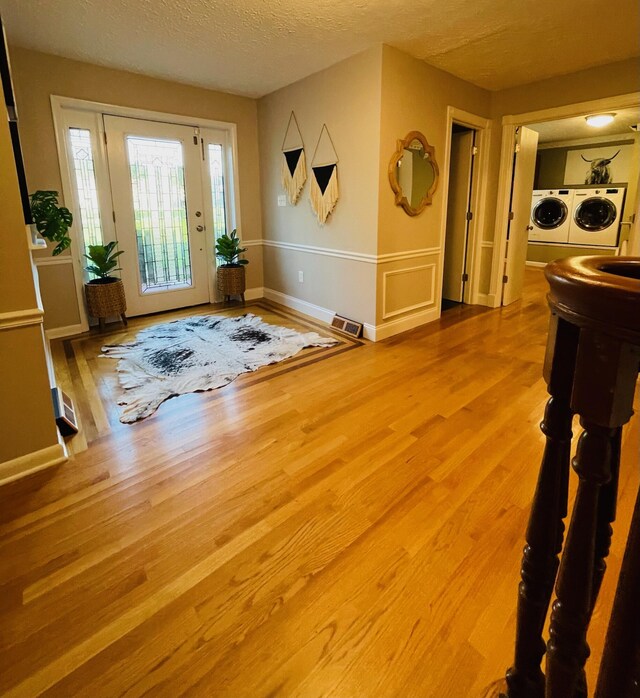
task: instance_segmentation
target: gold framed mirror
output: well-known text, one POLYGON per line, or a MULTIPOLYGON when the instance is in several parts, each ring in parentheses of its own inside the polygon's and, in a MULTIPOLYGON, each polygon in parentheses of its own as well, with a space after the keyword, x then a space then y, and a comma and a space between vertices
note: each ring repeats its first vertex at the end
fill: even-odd
POLYGON ((432 204, 432 199, 438 185, 439 171, 435 156, 435 148, 429 144, 424 135, 418 131, 410 131, 405 138, 397 140, 397 149, 391 159, 388 172, 390 184, 395 196, 395 204, 401 206, 409 216, 418 216, 427 205, 432 204))

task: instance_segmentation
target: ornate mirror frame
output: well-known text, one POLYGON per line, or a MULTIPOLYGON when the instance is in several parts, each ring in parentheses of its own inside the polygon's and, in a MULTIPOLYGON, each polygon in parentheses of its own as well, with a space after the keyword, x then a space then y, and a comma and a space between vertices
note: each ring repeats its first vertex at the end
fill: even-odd
POLYGON ((395 195, 395 204, 401 206, 409 216, 416 216, 420 214, 427 205, 431 205, 433 196, 437 189, 439 177, 439 169, 435 157, 435 148, 429 144, 425 136, 420 131, 410 131, 404 139, 397 139, 396 151, 393 155, 389 164, 388 173, 390 185, 395 195), (425 153, 428 153, 434 170, 434 179, 432 187, 427 191, 417 207, 412 207, 409 201, 404 194, 399 184, 397 177, 397 164, 403 156, 404 151, 413 140, 418 140, 423 147, 425 153))

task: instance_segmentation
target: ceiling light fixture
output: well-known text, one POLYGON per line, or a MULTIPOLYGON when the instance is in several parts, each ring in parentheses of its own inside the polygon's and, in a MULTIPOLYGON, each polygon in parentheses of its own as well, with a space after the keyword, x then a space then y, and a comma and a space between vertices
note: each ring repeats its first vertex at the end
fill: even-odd
POLYGON ((598 114, 590 115, 585 117, 586 122, 589 126, 596 127, 601 127, 609 124, 613 121, 615 117, 615 113, 606 113, 602 114, 598 114))

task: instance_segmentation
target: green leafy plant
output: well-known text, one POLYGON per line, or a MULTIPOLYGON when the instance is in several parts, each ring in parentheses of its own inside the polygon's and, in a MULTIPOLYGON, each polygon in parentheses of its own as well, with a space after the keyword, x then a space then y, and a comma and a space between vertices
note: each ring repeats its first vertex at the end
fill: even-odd
POLYGON ((58 205, 58 191, 39 190, 30 195, 30 205, 32 214, 37 231, 44 238, 57 244, 52 253, 55 257, 69 247, 71 243, 68 231, 73 222, 73 216, 69 209, 58 205))
POLYGON ((217 239, 215 248, 216 252, 216 256, 222 263, 222 267, 236 267, 248 264, 248 260, 244 259, 240 259, 240 255, 246 251, 246 248, 240 248, 241 243, 235 228, 230 235, 226 233, 217 239))
POLYGON ((117 241, 112 241, 104 245, 89 245, 88 248, 89 253, 83 256, 92 263, 84 268, 90 273, 96 276, 90 283, 109 283, 118 278, 111 276, 112 273, 121 270, 116 259, 124 251, 114 251, 117 245, 117 241))

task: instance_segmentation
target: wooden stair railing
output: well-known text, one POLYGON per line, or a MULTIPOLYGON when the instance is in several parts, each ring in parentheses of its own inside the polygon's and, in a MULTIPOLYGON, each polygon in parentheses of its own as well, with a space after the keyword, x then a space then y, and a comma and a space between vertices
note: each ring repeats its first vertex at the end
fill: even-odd
MULTIPOLYGON (((519 587, 514 665, 506 673, 507 698, 587 698, 584 667, 589 655, 586 634, 605 571, 616 507, 622 426, 631 418, 634 392, 640 364, 640 258, 618 257, 575 257, 551 263, 544 270, 551 289, 547 299, 552 313, 543 375, 550 395, 541 426, 546 442, 526 535, 519 587), (578 415, 583 430, 571 465, 580 479, 564 547, 564 519, 567 513, 573 415, 578 415), (556 598, 552 607, 548 644, 544 642, 543 631, 554 587, 556 598), (546 672, 540 668, 546 653, 546 672)), ((640 694, 640 506, 636 505, 606 642, 596 693, 597 698, 626 698, 640 694)))

